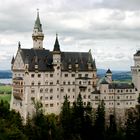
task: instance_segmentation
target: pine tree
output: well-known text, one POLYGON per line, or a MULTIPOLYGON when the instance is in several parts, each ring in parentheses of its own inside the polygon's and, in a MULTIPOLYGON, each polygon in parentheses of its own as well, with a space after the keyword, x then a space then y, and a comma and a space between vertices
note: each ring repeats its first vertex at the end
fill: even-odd
POLYGON ((136 114, 135 110, 129 110, 128 112, 128 116, 126 122, 126 139, 129 140, 136 139, 135 135, 136 137, 136 114))
POLYGON ((62 126, 63 132, 63 134, 64 140, 71 140, 72 134, 72 127, 71 118, 72 120, 71 116, 70 101, 69 103, 68 99, 66 94, 62 108, 62 110, 60 114, 60 121, 62 126))
POLYGON ((95 138, 97 139, 104 140, 105 138, 105 112, 104 101, 102 100, 100 104, 99 103, 98 107, 96 111, 95 122, 94 129, 95 127, 95 138))

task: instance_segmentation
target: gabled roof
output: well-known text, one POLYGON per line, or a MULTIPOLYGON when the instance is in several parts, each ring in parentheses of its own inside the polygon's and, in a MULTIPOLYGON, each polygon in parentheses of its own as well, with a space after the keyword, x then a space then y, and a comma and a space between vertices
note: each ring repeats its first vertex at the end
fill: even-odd
MULTIPOLYGON (((20 53, 22 57, 24 64, 26 63, 27 64, 28 62, 29 69, 27 70, 31 71, 35 71, 35 65, 38 65, 38 71, 53 71, 53 52, 44 49, 40 50, 36 49, 20 49, 20 53)), ((88 57, 89 53, 87 52, 61 52, 60 54, 61 56, 61 58, 62 68, 60 68, 64 71, 68 71, 69 69, 69 63, 71 63, 71 70, 74 71, 76 70, 76 66, 75 65, 77 62, 78 66, 78 70, 81 71, 88 71, 88 57)), ((95 62, 96 61, 92 60, 92 65, 91 63, 92 70, 96 70, 96 67, 95 62)))

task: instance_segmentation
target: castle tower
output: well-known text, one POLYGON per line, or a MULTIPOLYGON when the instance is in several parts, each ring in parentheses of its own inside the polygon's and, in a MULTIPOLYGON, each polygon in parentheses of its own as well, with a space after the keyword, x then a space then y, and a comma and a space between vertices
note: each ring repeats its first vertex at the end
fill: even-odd
POLYGON ((58 35, 56 33, 56 38, 53 50, 53 64, 56 65, 60 65, 61 59, 61 54, 60 47, 58 39, 58 35))
POLYGON ((134 66, 131 67, 132 79, 132 81, 136 89, 140 92, 140 50, 135 53, 137 54, 134 54, 134 66))
POLYGON ((42 29, 42 25, 40 21, 39 15, 39 11, 37 11, 37 16, 34 27, 32 36, 33 42, 33 48, 36 49, 43 49, 43 43, 44 35, 42 29))
POLYGON ((110 69, 108 69, 106 73, 106 79, 108 83, 112 83, 112 73, 110 69))

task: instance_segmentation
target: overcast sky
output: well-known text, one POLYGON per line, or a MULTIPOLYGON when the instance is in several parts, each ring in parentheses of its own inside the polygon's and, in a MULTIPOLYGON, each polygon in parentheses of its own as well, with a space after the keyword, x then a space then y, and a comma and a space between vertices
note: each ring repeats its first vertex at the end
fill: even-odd
POLYGON ((32 32, 37 11, 36 9, 39 8, 41 22, 43 27, 43 31, 45 35, 44 44, 44 48, 52 50, 54 44, 56 31, 58 33, 60 45, 62 51, 84 51, 88 52, 91 48, 93 57, 96 61, 97 68, 103 68, 105 69, 110 68, 113 70, 130 70, 130 68, 133 64, 133 55, 140 47, 140 0, 5 0, 1 0, 0 5, 0 70, 5 69, 10 69, 12 56, 16 54, 18 46, 18 41, 21 41, 21 48, 32 48, 32 32))

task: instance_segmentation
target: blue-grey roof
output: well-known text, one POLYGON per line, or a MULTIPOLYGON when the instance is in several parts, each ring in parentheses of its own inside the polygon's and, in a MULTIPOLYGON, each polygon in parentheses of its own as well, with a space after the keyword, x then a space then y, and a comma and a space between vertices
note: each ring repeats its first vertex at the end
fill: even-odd
POLYGON ((113 84, 109 84, 109 89, 133 89, 134 87, 134 85, 133 84, 125 83, 111 83, 113 84))
POLYGON ((110 84, 106 81, 105 77, 104 77, 100 83, 101 84, 110 84))
MULTIPOLYGON (((24 63, 27 63, 28 61, 29 67, 28 71, 34 71, 35 69, 35 65, 38 65, 38 71, 53 71, 53 52, 45 49, 20 49, 20 52, 24 63)), ((75 63, 79 64, 78 65, 78 70, 81 71, 88 71, 88 61, 89 53, 87 52, 60 52, 61 58, 62 68, 60 68, 64 71, 65 71, 69 70, 69 63, 71 63, 72 69, 70 70, 75 71, 76 70, 75 63), (72 61, 69 61, 70 60, 72 61)), ((96 70, 95 60, 94 62, 92 59, 92 65, 91 63, 92 69, 92 70, 96 70)))

